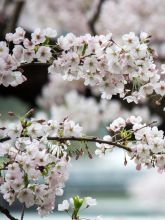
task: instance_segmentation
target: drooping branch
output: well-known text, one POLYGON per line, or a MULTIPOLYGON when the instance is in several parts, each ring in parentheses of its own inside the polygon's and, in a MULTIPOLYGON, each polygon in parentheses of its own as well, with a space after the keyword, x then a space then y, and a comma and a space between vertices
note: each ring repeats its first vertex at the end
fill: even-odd
POLYGON ((5 215, 8 219, 13 220, 19 220, 17 219, 10 214, 9 210, 0 205, 0 212, 5 215))
POLYGON ((91 31, 92 34, 95 35, 97 34, 95 27, 95 25, 99 18, 101 12, 102 6, 105 0, 99 0, 99 3, 98 3, 96 11, 92 17, 89 21, 88 24, 89 22, 89 27, 91 31))

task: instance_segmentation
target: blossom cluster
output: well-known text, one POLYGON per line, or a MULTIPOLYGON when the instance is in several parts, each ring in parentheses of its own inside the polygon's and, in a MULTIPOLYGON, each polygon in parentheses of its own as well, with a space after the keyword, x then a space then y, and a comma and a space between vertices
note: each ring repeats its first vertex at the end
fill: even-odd
MULTIPOLYGON (((126 98, 128 102, 134 102, 136 103, 140 100, 145 99, 146 95, 150 95, 154 92, 155 84, 159 81, 160 77, 153 60, 153 51, 148 44, 150 37, 145 33, 141 33, 139 38, 132 32, 122 37, 123 42, 121 45, 117 45, 112 39, 112 35, 111 34, 96 36, 86 35, 78 37, 72 34, 67 34, 64 38, 64 36, 59 37, 57 41, 59 46, 62 50, 62 52, 49 68, 49 73, 61 73, 64 79, 70 80, 83 79, 85 85, 97 87, 102 94, 102 98, 110 99, 114 95, 118 95, 122 98, 126 98)), ((160 88, 160 84, 156 86, 160 88)))
POLYGON ((54 38, 57 34, 56 31, 49 28, 42 30, 37 28, 31 35, 31 40, 25 37, 25 31, 21 28, 17 28, 14 34, 10 33, 6 34, 6 42, 0 42, 1 46, 1 84, 6 86, 10 85, 15 86, 23 82, 25 78, 19 70, 19 67, 24 64, 38 61, 44 63, 48 63, 51 65, 48 69, 49 73, 54 74, 60 73, 64 79, 71 80, 69 81, 80 79, 84 80, 84 84, 95 87, 102 93, 102 98, 110 99, 114 95, 118 95, 122 98, 124 98, 129 102, 134 102, 136 103, 154 92, 164 97, 165 91, 165 81, 160 81, 160 77, 154 63, 153 56, 154 51, 148 45, 150 38, 144 31, 139 38, 132 32, 123 36, 121 45, 117 45, 112 39, 112 34, 96 36, 92 36, 88 34, 78 37, 71 33, 64 36, 59 37, 54 45, 50 45, 50 38, 54 38), (9 50, 9 46, 12 42, 14 46, 13 50, 9 50))
MULTIPOLYGON (((108 141, 119 143, 128 148, 128 154, 131 159, 133 159, 136 164, 136 170, 140 170, 142 165, 144 165, 148 168, 157 167, 159 171, 165 171, 165 142, 164 131, 160 130, 155 126, 149 126, 142 122, 142 118, 139 116, 137 117, 133 116, 129 116, 126 120, 120 117, 112 122, 108 128, 109 135, 104 136, 103 140, 108 141)), ((96 143, 98 148, 95 153, 101 157, 106 151, 113 151, 113 145, 103 144, 96 143)))
POLYGON ((155 48, 159 55, 158 60, 164 59, 165 55, 165 46, 164 39, 165 41, 164 22, 165 16, 164 12, 165 2, 162 0, 158 0, 154 1, 146 0, 133 1, 129 0, 122 1, 122 0, 115 1, 107 0, 102 4, 102 8, 100 12, 100 15, 95 27, 97 33, 107 33, 110 29, 116 39, 120 40, 120 36, 128 32, 132 31, 139 35, 142 30, 151 34, 152 38, 151 42, 153 47, 155 48), (123 26, 123 20, 126 21, 123 26), (129 19, 127 18, 129 13, 129 19), (109 19, 110 15, 112 17, 109 19))
POLYGON ((26 78, 22 73, 20 67, 23 64, 30 63, 35 59, 43 63, 47 62, 52 56, 51 49, 48 47, 43 45, 47 42, 47 38, 53 38, 57 35, 56 31, 49 28, 44 29, 41 33, 41 29, 36 29, 31 35, 31 39, 30 41, 27 37, 26 39, 26 33, 22 28, 18 27, 17 29, 16 27, 15 33, 7 33, 5 37, 6 41, 1 41, 0 44, 0 84, 1 84, 7 87, 7 86, 11 85, 12 86, 16 86, 22 83, 26 80, 26 78), (39 48, 38 47, 39 44, 42 44, 39 48))
POLYGON ((50 136, 66 137, 69 136, 82 136, 82 128, 77 124, 72 121, 65 120, 61 123, 52 120, 45 122, 47 121, 28 120, 22 119, 16 123, 9 123, 8 126, 1 128, 1 138, 8 138, 2 143, 0 143, 0 157, 4 159, 4 163, 0 164, 0 171, 3 173, 1 182, 0 191, 3 195, 3 197, 10 205, 17 199, 28 208, 36 204, 39 215, 43 215, 47 214, 53 210, 55 206, 55 200, 56 196, 61 196, 63 193, 63 189, 68 176, 68 168, 70 161, 70 159, 67 153, 67 149, 70 144, 69 141, 64 143, 59 141, 49 140, 50 136))
MULTIPOLYGON (((58 211, 64 211, 68 213, 69 214, 71 214, 73 220, 74 219, 80 219, 79 215, 81 211, 93 206, 97 205, 97 201, 91 197, 87 197, 81 198, 79 196, 75 196, 71 198, 68 200, 64 200, 61 205, 60 203, 58 206, 58 211)), ((102 220, 102 217, 100 216, 98 216, 94 219, 97 220, 102 220)))
MULTIPOLYGON (((111 99, 111 101, 105 99, 101 99, 96 101, 96 97, 85 97, 81 94, 85 92, 85 88, 82 80, 74 80, 70 82, 63 80, 62 75, 60 74, 49 74, 49 82, 43 87, 42 91, 42 95, 37 98, 37 104, 45 110, 39 112, 34 116, 39 119, 43 118, 47 120, 50 118, 61 121, 66 117, 78 123, 83 127, 86 132, 92 131, 96 131, 99 126, 103 123, 110 123, 121 115, 126 119, 129 115, 142 116, 144 121, 149 123, 151 121, 156 120, 160 125, 161 121, 157 115, 151 115, 149 108, 147 106, 135 107, 130 110, 126 109, 121 105, 120 101, 111 99), (49 112, 49 114, 46 113, 49 112)), ((98 96, 99 94, 95 87, 89 88, 94 96, 98 96)), ((164 65, 162 65, 162 75, 164 71, 164 65)))
MULTIPOLYGON (((143 122, 141 117, 130 116, 127 119, 119 118, 113 121, 107 129, 109 134, 103 137, 103 140, 95 137, 87 137, 83 136, 82 127, 74 122, 67 119, 68 113, 63 106, 53 106, 51 112, 53 120, 35 119, 27 119, 28 113, 17 122, 9 123, 5 126, 0 126, 0 156, 3 160, 0 164, 0 193, 2 193, 4 198, 10 205, 17 199, 28 208, 36 204, 39 215, 44 215, 53 211, 55 204, 55 197, 63 194, 63 189, 68 176, 68 169, 71 154, 67 152, 70 145, 70 140, 84 142, 88 151, 87 141, 96 142, 97 149, 95 153, 100 157, 107 151, 111 152, 115 146, 127 150, 129 158, 135 161, 137 170, 140 170, 143 164, 149 168, 156 166, 160 172, 164 171, 165 167, 165 151, 164 147, 165 143, 164 133, 155 126, 148 125, 143 122), (58 112, 62 112, 61 121, 58 112), (53 119, 58 117, 58 121, 53 119)), ((150 38, 146 33, 142 33, 138 38, 133 32, 122 37, 123 42, 120 46, 113 41, 111 34, 96 36, 88 35, 77 37, 73 34, 69 34, 59 37, 53 45, 50 45, 50 39, 56 36, 56 31, 49 28, 44 30, 36 29, 31 35, 31 39, 26 38, 26 32, 21 28, 17 28, 14 34, 10 33, 6 35, 6 42, 0 42, 1 79, 0 84, 16 86, 26 80, 19 69, 22 64, 34 62, 49 63, 49 71, 51 76, 59 74, 65 79, 70 81, 81 79, 86 86, 97 87, 102 94, 102 98, 111 99, 113 95, 118 95, 128 101, 137 103, 140 99, 144 99, 148 95, 155 93, 161 97, 165 96, 165 82, 161 80, 154 62, 153 57, 154 52, 148 45, 150 38)), ((113 107, 104 100, 97 104, 92 98, 86 99, 81 97, 76 93, 67 93, 64 101, 70 111, 77 116, 76 120, 83 124, 86 130, 89 126, 91 130, 98 126, 99 123, 112 116, 109 113, 113 107)), ((92 204, 94 205, 95 201, 89 197, 82 199, 76 196, 73 200, 74 207, 73 214, 77 213, 72 219, 76 219, 78 212, 82 205, 87 204, 86 208, 92 204)), ((61 211, 69 211, 70 207, 69 201, 65 201, 57 207, 61 211)), ((81 148, 78 152, 83 153, 81 148)), ((164 65, 162 73, 164 74, 164 65)), ((102 218, 98 217, 97 220, 102 218)))
MULTIPOLYGON (((0 156, 4 161, 0 163, 1 179, 0 193, 2 193, 4 198, 10 205, 17 199, 28 208, 34 205, 37 205, 37 209, 40 215, 45 215, 54 210, 55 204, 55 197, 63 194, 63 188, 68 177, 68 168, 70 161, 68 149, 70 145, 70 140, 74 140, 84 142, 88 141, 96 142, 97 149, 95 152, 99 157, 103 156, 107 151, 111 152, 115 146, 127 151, 130 158, 135 161, 137 170, 141 169, 142 164, 149 168, 153 167, 157 167, 160 172, 164 171, 165 167, 165 142, 164 133, 155 126, 148 125, 142 122, 142 118, 140 117, 131 116, 126 119, 121 118, 121 117, 113 121, 107 128, 109 134, 105 136, 101 139, 89 137, 86 138, 82 132, 82 127, 66 118, 61 123, 53 120, 45 120, 29 119, 25 118, 30 114, 27 112, 26 117, 22 117, 19 121, 11 123, 4 127, 1 127, 0 132, 1 139, 0 148, 0 156)), ((59 211, 69 211, 70 207, 69 202, 64 201, 63 203, 58 206, 59 211)), ((86 207, 87 207, 96 202, 92 199, 88 197, 83 199, 80 208, 85 201, 86 207)))

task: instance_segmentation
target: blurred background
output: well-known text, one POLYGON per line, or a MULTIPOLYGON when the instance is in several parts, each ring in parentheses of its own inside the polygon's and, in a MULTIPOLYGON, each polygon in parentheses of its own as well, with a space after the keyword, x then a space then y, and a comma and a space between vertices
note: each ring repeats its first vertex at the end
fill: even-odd
MULTIPOLYGON (((152 37, 152 47, 156 49, 159 57, 156 61, 158 66, 165 61, 165 0, 140 0, 136 1, 130 0, 31 0, 24 1, 18 0, 0 0, 0 40, 3 40, 6 33, 14 31, 16 27, 20 26, 24 28, 30 36, 31 32, 38 27, 42 28, 51 27, 56 29, 59 35, 71 32, 77 35, 81 35, 87 33, 94 35, 99 34, 113 33, 113 40, 120 41, 122 35, 131 31, 139 35, 141 31, 148 32, 152 37)), ((102 136, 106 134, 105 126, 119 116, 126 117, 130 115, 141 115, 146 122, 157 120, 160 128, 164 130, 165 124, 163 108, 159 105, 155 105, 154 100, 148 100, 144 103, 128 105, 125 101, 120 100, 116 97, 109 101, 100 100, 100 95, 96 89, 92 88, 85 88, 82 81, 77 81, 69 82, 63 81, 59 75, 48 75, 47 70, 47 64, 31 64, 23 69, 28 80, 24 83, 14 88, 10 87, 7 88, 0 86, 0 99, 1 125, 7 123, 8 118, 7 111, 13 111, 18 114, 25 114, 30 108, 35 107, 36 111, 36 117, 41 118, 61 120, 67 116, 83 126, 87 134, 92 135, 102 136)), ((164 219, 165 215, 165 174, 159 175, 156 170, 147 170, 145 169, 141 172, 136 171, 135 166, 131 161, 128 161, 128 165, 124 168, 124 152, 116 150, 114 152, 100 159, 94 157, 92 160, 86 157, 78 160, 73 160, 70 169, 70 177, 66 184, 64 196, 56 200, 57 204, 63 200, 77 194, 81 196, 92 196, 98 200, 98 206, 84 213, 87 217, 101 215, 107 219, 125 220, 128 219, 164 219)), ((39 219, 34 208, 27 212, 24 220, 39 219)), ((60 213, 54 213, 44 219, 68 219, 60 213)), ((20 209, 19 204, 15 204, 12 208, 12 212, 17 216, 20 209)), ((0 197, 0 203, 7 207, 7 204, 0 197)), ((1 219, 5 220, 6 218, 0 214, 1 219)))

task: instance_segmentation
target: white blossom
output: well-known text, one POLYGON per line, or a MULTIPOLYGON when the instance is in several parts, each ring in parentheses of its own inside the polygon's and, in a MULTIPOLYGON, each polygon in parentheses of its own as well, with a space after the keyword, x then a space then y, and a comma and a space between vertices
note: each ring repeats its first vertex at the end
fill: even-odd
POLYGON ((3 178, 1 182, 0 191, 4 198, 10 205, 17 199, 28 208, 34 205, 36 205, 39 214, 43 216, 47 214, 53 210, 55 206, 55 200, 56 196, 61 196, 63 193, 64 182, 68 179, 69 156, 67 154, 67 149, 70 144, 68 140, 65 144, 57 141, 55 145, 53 141, 49 140, 50 136, 56 133, 57 137, 65 135, 64 130, 73 129, 72 135, 82 136, 81 131, 83 129, 72 121, 62 122, 62 123, 52 120, 47 122, 43 121, 21 119, 21 121, 14 122, 5 127, 4 128, 4 137, 6 134, 9 139, 0 144, 0 156, 6 156, 10 162, 5 165, 5 170, 3 178), (55 152, 55 147, 60 150, 55 152))
POLYGON ((18 194, 18 199, 21 203, 25 203, 25 206, 28 208, 34 205, 34 195, 32 190, 28 189, 22 189, 18 194))
POLYGON ((66 200, 64 200, 61 205, 60 203, 58 206, 58 211, 65 211, 69 209, 69 202, 66 200))
POLYGON ((40 28, 37 28, 31 36, 32 36, 32 40, 33 44, 37 45, 38 44, 43 43, 45 40, 45 36, 43 32, 40 28))
POLYGON ((159 82, 154 85, 154 89, 156 93, 162 96, 164 96, 165 94, 165 82, 163 81, 161 81, 159 82))
POLYGON ((97 205, 96 199, 94 199, 91 197, 85 197, 85 202, 87 206, 93 206, 97 205))
POLYGON ((38 50, 36 54, 36 56, 39 61, 43 63, 45 63, 50 60, 51 56, 52 56, 51 51, 51 49, 49 47, 41 46, 38 50))

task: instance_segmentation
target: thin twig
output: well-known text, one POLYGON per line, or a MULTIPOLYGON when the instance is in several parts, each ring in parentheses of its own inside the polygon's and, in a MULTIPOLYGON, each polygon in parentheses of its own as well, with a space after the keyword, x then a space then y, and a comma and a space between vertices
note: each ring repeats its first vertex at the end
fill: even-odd
POLYGON ((10 214, 9 210, 5 208, 0 205, 0 212, 5 215, 8 219, 13 220, 19 220, 17 219, 10 214))
POLYGON ((25 204, 23 204, 21 215, 21 220, 23 220, 25 211, 25 204))

